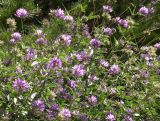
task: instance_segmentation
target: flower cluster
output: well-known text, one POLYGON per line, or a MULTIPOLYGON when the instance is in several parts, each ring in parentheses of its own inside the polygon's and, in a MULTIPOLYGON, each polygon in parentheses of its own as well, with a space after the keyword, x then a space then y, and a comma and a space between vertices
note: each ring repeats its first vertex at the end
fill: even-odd
MULTIPOLYGON (((142 0, 129 2, 111 0, 107 2, 102 1, 94 0, 94 2, 81 1, 71 7, 69 5, 66 12, 60 8, 50 11, 51 18, 48 14, 41 13, 45 8, 34 16, 35 11, 34 9, 29 13, 21 3, 22 8, 16 10, 15 19, 11 18, 7 19, 7 23, 0 35, 0 75, 0 87, 1 109, 0 120, 22 120, 63 121, 136 121, 141 120, 148 121, 153 120, 158 120, 159 110, 157 103, 159 95, 160 86, 159 82, 160 74, 160 43, 158 39, 158 17, 155 11, 159 11, 157 0, 147 1, 142 0), (116 4, 120 2, 126 3, 122 5, 116 4), (34 18, 34 26, 30 25, 34 18), (36 23, 37 17, 40 22, 36 23), (151 16, 154 12, 155 16, 151 16), (23 32, 23 42, 22 40, 22 34, 23 32), (95 11, 89 12, 94 9, 95 11), (135 5, 141 5, 141 7, 135 5)), ((53 4, 50 0, 49 4, 53 4)), ((27 6, 30 4, 27 2, 27 6)))
POLYGON ((69 46, 72 40, 72 39, 71 35, 64 34, 60 36, 60 40, 62 40, 65 45, 69 46))
POLYGON ((108 28, 104 28, 104 34, 111 36, 113 34, 114 30, 115 29, 111 28, 107 27, 108 28))
POLYGON ((57 10, 50 10, 50 15, 54 16, 58 18, 66 21, 73 22, 73 20, 74 20, 72 16, 68 15, 65 15, 64 10, 60 9, 55 9, 57 10))
POLYGON ((13 87, 15 91, 20 92, 25 92, 29 90, 30 86, 26 81, 19 78, 17 79, 13 82, 13 87))
POLYGON ((26 50, 27 52, 24 58, 27 62, 28 61, 34 59, 35 55, 35 50, 33 49, 29 48, 26 50))
POLYGON ((27 10, 23 8, 19 8, 16 12, 15 16, 19 17, 20 18, 25 18, 29 15, 28 14, 27 10))
POLYGON ((84 75, 85 75, 86 71, 84 70, 84 66, 82 65, 75 65, 72 69, 72 74, 76 76, 80 77, 84 75))
POLYGON ((37 45, 42 45, 40 46, 47 44, 47 39, 46 41, 45 35, 41 29, 37 29, 34 35, 38 38, 37 39, 35 42, 37 45))
POLYGON ((44 111, 45 110, 45 106, 44 102, 39 99, 35 100, 32 104, 33 109, 35 110, 36 109, 40 111, 44 111))
POLYGON ((155 12, 155 11, 153 7, 151 8, 149 8, 144 6, 140 8, 138 12, 143 15, 146 16, 150 14, 156 13, 155 12))
POLYGON ((90 44, 93 48, 97 48, 101 46, 99 45, 101 45, 99 40, 95 38, 94 38, 92 39, 91 39, 90 44))
POLYGON ((60 58, 56 57, 55 57, 51 59, 48 64, 47 67, 50 69, 62 68, 62 62, 60 58))
POLYGON ((103 7, 103 12, 111 13, 113 10, 111 6, 107 5, 106 5, 104 6, 103 7))
POLYGON ((14 32, 12 35, 11 33, 11 37, 10 42, 15 44, 20 41, 21 41, 22 37, 22 35, 18 32, 14 32))
POLYGON ((128 22, 126 19, 121 19, 120 17, 116 17, 115 20, 117 23, 125 28, 128 28, 129 27, 128 22))

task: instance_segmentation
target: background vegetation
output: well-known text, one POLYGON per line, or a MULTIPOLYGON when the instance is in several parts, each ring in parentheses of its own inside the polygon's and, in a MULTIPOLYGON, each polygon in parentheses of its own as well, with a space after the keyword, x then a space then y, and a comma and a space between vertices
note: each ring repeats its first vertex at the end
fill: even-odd
MULTIPOLYGON (((116 120, 133 121, 156 121, 160 120, 160 69, 160 37, 159 33, 160 23, 160 2, 157 0, 72 0, 0 0, 0 90, 0 120, 19 121, 61 120, 86 121, 102 121, 107 120, 112 121, 116 120), (14 82, 18 79, 25 80, 30 86, 26 93, 19 89, 18 92, 14 86, 14 82), (73 21, 67 21, 60 18, 50 11, 59 9, 60 8, 65 11, 65 16, 69 15, 73 17, 73 21), (85 74, 79 77, 74 72, 74 65, 84 65, 85 74), (139 9, 144 6, 150 8, 154 8, 155 12, 153 14, 143 15, 139 13, 139 9), (23 8, 27 10, 28 14, 27 18, 20 18, 15 15, 18 8, 23 8), (13 32, 19 32, 23 38, 19 42, 15 43, 11 42, 13 32), (128 21, 128 28, 125 28, 114 20, 117 16, 128 21), (58 67, 58 62, 54 63, 52 68, 48 68, 47 64, 50 64, 55 57, 59 58, 62 62, 62 67, 58 67), (113 12, 103 12, 103 6, 108 5, 112 7, 113 12), (112 29, 112 34, 107 36, 103 30, 108 27, 112 29), (71 36, 67 39, 62 37, 63 34, 71 36), (92 43, 93 39, 99 40, 95 45, 92 43), (56 104, 58 105, 58 110, 51 107, 56 104), (75 87, 69 83, 74 79, 75 87), (113 65, 118 65, 118 68, 112 69, 113 65), (42 39, 42 43, 36 42, 38 39, 42 39), (34 51, 33 53, 28 51, 31 47, 34 51), (35 103, 38 99, 42 101, 41 103, 35 103), (71 40, 70 45, 65 43, 71 40), (112 75, 111 71, 118 72, 112 75), (80 52, 86 52, 86 54, 80 54, 80 52), (65 113, 63 109, 68 109, 65 113), (42 110, 43 105, 46 107, 42 110), (39 34, 37 30, 41 31, 39 34), (41 44, 46 42, 46 44, 41 44)), ((79 69, 79 73, 84 70, 79 69)))

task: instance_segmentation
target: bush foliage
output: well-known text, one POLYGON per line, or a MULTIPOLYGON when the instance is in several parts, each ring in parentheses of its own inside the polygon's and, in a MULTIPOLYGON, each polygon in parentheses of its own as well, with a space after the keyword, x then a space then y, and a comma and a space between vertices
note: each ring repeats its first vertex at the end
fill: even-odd
POLYGON ((147 1, 143 0, 79 0, 76 1, 66 0, 58 1, 60 0, 29 0, 25 1, 17 0, 2 0, 0 3, 0 86, 0 120, 5 121, 46 121, 50 120, 59 121, 65 121, 69 120, 74 121, 123 121, 156 121, 160 120, 160 66, 160 48, 159 23, 160 19, 159 14, 160 8, 158 0, 151 0, 147 1))

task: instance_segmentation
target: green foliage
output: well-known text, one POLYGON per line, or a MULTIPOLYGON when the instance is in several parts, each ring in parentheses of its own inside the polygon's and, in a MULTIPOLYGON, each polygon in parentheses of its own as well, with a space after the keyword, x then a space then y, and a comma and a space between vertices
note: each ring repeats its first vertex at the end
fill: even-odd
MULTIPOLYGON (((159 3, 154 5, 149 1, 121 0, 80 0, 74 1, 44 0, 40 1, 36 0, 1 0, 0 3, 0 87, 0 120, 25 120, 41 121, 50 120, 70 120, 77 121, 82 120, 81 115, 86 114, 89 121, 102 120, 107 120, 107 112, 112 112, 117 121, 123 121, 125 116, 131 116, 136 121, 156 121, 160 120, 160 101, 160 85, 159 81, 160 75, 159 48, 154 45, 160 41, 159 30, 159 26, 160 17, 158 12, 160 9, 159 3), (63 7, 65 16, 72 15, 74 20, 67 21, 62 17, 58 17, 48 10, 58 8, 63 7), (147 16, 140 15, 138 11, 141 6, 154 6, 156 12, 147 16), (21 86, 16 91, 14 81, 18 79, 25 80, 31 87, 24 93, 21 86), (15 13, 18 8, 24 8, 30 13, 28 17, 22 19, 15 16, 15 13), (86 73, 82 76, 76 76, 74 69, 74 65, 83 65, 86 73), (59 104, 59 110, 55 114, 54 118, 49 117, 49 111, 54 111, 49 108, 54 104, 59 104), (32 103, 38 99, 42 100, 45 105, 45 110, 40 110, 39 107, 34 107, 32 103), (124 27, 115 21, 116 16, 128 21, 129 27, 124 27), (20 32, 22 39, 14 43, 10 40, 15 39, 12 35, 15 32, 20 32), (58 67, 58 62, 50 65, 55 67, 49 68, 49 65, 55 57, 59 58, 62 62, 62 67, 58 67), (109 13, 103 12, 103 5, 109 5, 113 6, 113 12, 109 13), (67 119, 61 111, 66 108, 71 111, 71 118, 67 119), (108 27, 113 28, 112 35, 106 35, 104 31, 108 27), (100 42, 100 46, 96 47, 91 43, 94 37, 100 42), (74 80, 76 84, 76 88, 72 87, 68 82, 74 80), (96 104, 92 99, 91 103, 89 100, 91 96, 95 96, 97 100, 96 104), (88 57, 83 57, 79 52, 86 52, 88 57), (112 70, 113 65, 119 65, 118 73, 116 68, 112 70), (62 35, 68 35, 72 38, 63 38, 62 35), (44 43, 37 42, 38 39, 42 39, 44 43), (33 49, 35 52, 28 52, 28 49, 33 49), (89 24, 88 28, 84 25, 89 24), (6 23, 11 20, 10 24, 6 23), (115 71, 113 75, 111 71, 115 71)), ((75 72, 78 73, 80 69, 75 72)))

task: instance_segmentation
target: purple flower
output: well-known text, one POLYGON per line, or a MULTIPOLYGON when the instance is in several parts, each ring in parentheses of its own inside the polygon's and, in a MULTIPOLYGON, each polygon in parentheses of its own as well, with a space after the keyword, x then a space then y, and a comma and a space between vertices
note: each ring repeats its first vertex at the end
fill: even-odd
POLYGON ((45 45, 47 43, 46 39, 41 37, 42 38, 40 38, 36 40, 36 44, 41 45, 45 45))
POLYGON ((109 63, 106 61, 102 59, 101 58, 100 63, 101 65, 106 68, 109 67, 109 63))
POLYGON ((64 20, 67 21, 73 22, 73 20, 74 20, 72 16, 68 15, 64 17, 64 20))
POLYGON ((38 99, 36 100, 32 103, 33 110, 34 109, 39 109, 37 110, 44 111, 45 110, 45 106, 44 102, 39 99, 38 99))
POLYGON ((55 9, 57 10, 52 10, 50 11, 52 15, 58 18, 63 19, 65 18, 64 10, 60 9, 55 9))
POLYGON ((146 16, 147 15, 149 14, 149 9, 148 8, 144 6, 145 7, 141 7, 139 10, 139 13, 146 16))
POLYGON ((59 87, 61 88, 60 91, 60 97, 64 99, 69 101, 72 97, 68 94, 70 93, 65 92, 67 91, 62 88, 64 87, 59 87))
POLYGON ((20 18, 25 18, 29 15, 28 14, 27 10, 23 8, 19 8, 16 12, 15 16, 19 17, 20 18))
POLYGON ((159 42, 155 44, 154 47, 158 49, 160 49, 160 42, 159 42))
POLYGON ((72 74, 76 76, 80 76, 78 77, 85 75, 86 71, 84 70, 84 66, 82 65, 75 65, 72 69, 72 74))
POLYGON ((140 73, 141 77, 146 78, 149 76, 149 72, 145 70, 141 70, 140 73))
POLYGON ((97 76, 93 75, 90 74, 88 77, 88 79, 92 81, 99 80, 99 78, 97 76))
POLYGON ((57 104, 53 104, 50 108, 50 110, 57 111, 59 111, 59 105, 57 104))
POLYGON ((128 115, 124 117, 124 120, 127 121, 133 121, 132 116, 130 115, 128 115))
POLYGON ((114 65, 111 66, 109 70, 109 74, 112 75, 117 75, 120 71, 120 70, 119 66, 114 64, 114 65))
POLYGON ((119 24, 125 28, 128 28, 128 21, 123 19, 120 19, 119 22, 119 24))
POLYGON ((92 47, 96 48, 100 47, 100 41, 98 39, 94 38, 92 39, 91 39, 90 43, 92 47))
POLYGON ((69 46, 71 42, 72 38, 71 35, 63 34, 64 35, 60 35, 62 36, 60 37, 62 41, 63 41, 65 45, 69 46))
POLYGON ((155 9, 153 7, 149 9, 149 11, 152 15, 153 14, 155 13, 155 9))
POLYGON ((91 74, 88 76, 88 85, 92 85, 94 81, 96 81, 100 79, 96 76, 91 74))
POLYGON ((49 61, 48 66, 49 69, 62 68, 62 62, 60 58, 56 57, 53 58, 49 61))
POLYGON ((25 60, 27 61, 31 60, 35 57, 35 53, 34 49, 28 48, 27 50, 27 54, 25 56, 25 60))
POLYGON ((109 121, 115 121, 115 118, 112 112, 108 112, 106 116, 106 120, 109 121))
POLYGON ((11 34, 11 38, 13 39, 9 40, 13 43, 19 42, 22 38, 22 35, 18 32, 13 32, 15 33, 11 34))
POLYGON ((119 18, 121 17, 116 17, 115 20, 117 23, 125 28, 128 28, 129 24, 128 26, 128 21, 124 19, 119 18))
POLYGON ((58 114, 59 110, 59 105, 58 104, 54 104, 49 108, 48 113, 48 115, 49 119, 53 118, 58 114))
POLYGON ((22 73, 23 71, 20 66, 17 66, 16 69, 16 73, 22 73))
POLYGON ((85 36, 90 39, 91 37, 90 33, 89 32, 89 28, 87 24, 85 24, 83 28, 83 32, 84 36, 85 36))
POLYGON ((158 0, 151 0, 151 2, 154 6, 156 3, 157 1, 158 3, 158 0))
POLYGON ((112 7, 108 5, 104 5, 103 8, 103 12, 111 13, 113 11, 112 7))
POLYGON ((63 109, 59 112, 59 116, 63 119, 61 120, 66 120, 70 118, 71 118, 71 113, 69 109, 63 108, 65 109, 63 109))
POLYGON ((88 60, 90 56, 88 54, 86 51, 81 51, 79 52, 75 55, 78 61, 83 61, 88 60))
POLYGON ((15 39, 10 39, 10 41, 13 45, 14 44, 17 42, 15 39))
POLYGON ((115 20, 119 25, 119 21, 122 19, 120 17, 116 17, 115 20))
POLYGON ((86 115, 84 114, 80 115, 80 117, 81 121, 88 121, 88 119, 86 115))
POLYGON ((92 105, 93 105, 93 106, 97 104, 97 97, 92 95, 92 96, 88 98, 88 102, 92 105))
POLYGON ((69 86, 74 89, 77 87, 76 81, 72 80, 69 80, 68 83, 69 86))
POLYGON ((146 54, 141 54, 141 57, 147 61, 149 61, 150 60, 150 56, 148 52, 144 53, 146 54))
POLYGON ((104 34, 109 35, 109 36, 113 34, 113 29, 112 29, 108 27, 106 28, 104 28, 104 34))
POLYGON ((27 81, 26 83, 26 81, 19 78, 17 79, 13 82, 13 87, 15 91, 20 92, 25 92, 29 90, 30 86, 28 83, 27 81))

